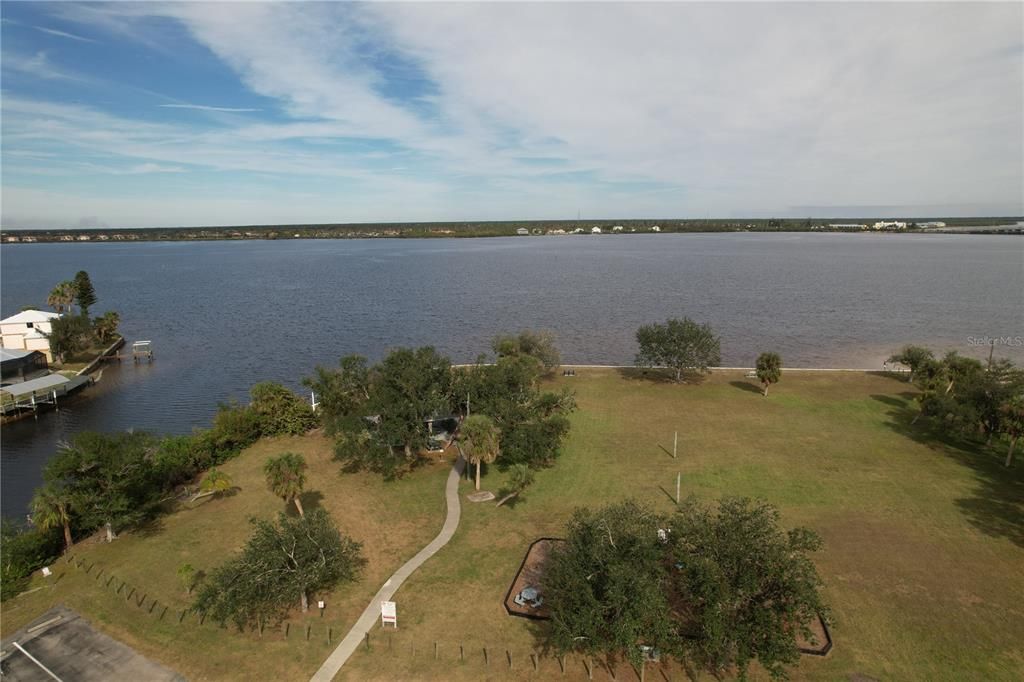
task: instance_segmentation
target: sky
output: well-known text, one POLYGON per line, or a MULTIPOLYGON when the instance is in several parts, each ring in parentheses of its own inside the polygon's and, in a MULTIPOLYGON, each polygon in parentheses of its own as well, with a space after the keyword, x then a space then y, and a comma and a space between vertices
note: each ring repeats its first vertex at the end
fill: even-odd
POLYGON ((2 159, 0 222, 5 229, 598 218, 897 217, 1024 214, 1024 3, 303 3, 3 2, 2 13, 2 159))

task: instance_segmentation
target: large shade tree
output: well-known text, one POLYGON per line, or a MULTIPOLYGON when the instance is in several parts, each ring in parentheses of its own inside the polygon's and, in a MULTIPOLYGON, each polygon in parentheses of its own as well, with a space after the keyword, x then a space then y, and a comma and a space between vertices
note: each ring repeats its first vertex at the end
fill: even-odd
POLYGON ((664 324, 656 323, 641 326, 636 333, 639 350, 634 361, 637 367, 666 367, 673 371, 676 383, 682 382, 683 371, 690 370, 704 373, 710 367, 720 364, 720 341, 708 324, 700 324, 685 317, 681 319, 670 318, 664 324))
POLYGON ((276 457, 269 458, 264 466, 264 472, 268 489, 287 503, 293 503, 301 516, 305 515, 300 498, 305 486, 307 465, 303 457, 297 453, 285 452, 276 457))
POLYGON ((500 452, 499 445, 500 431, 488 415, 475 414, 465 418, 460 428, 460 433, 459 437, 461 449, 468 462, 476 466, 475 489, 480 490, 480 476, 482 463, 491 463, 496 460, 500 452))
POLYGON ((212 572, 198 592, 193 607, 222 625, 231 620, 241 629, 247 626, 259 628, 273 621, 278 621, 297 603, 306 611, 311 593, 332 588, 340 583, 354 580, 365 563, 359 543, 341 534, 325 510, 318 507, 305 516, 295 517, 280 514, 276 522, 253 519, 254 533, 240 553, 212 572))
POLYGON ((805 529, 781 530, 778 511, 766 504, 743 499, 726 499, 713 510, 687 500, 674 514, 662 515, 634 502, 618 503, 596 511, 577 510, 568 525, 565 545, 555 548, 547 562, 542 587, 551 611, 551 644, 556 650, 625 659, 641 666, 644 647, 653 647, 685 664, 698 666, 718 676, 734 668, 742 675, 755 660, 774 678, 785 677, 785 667, 799 660, 797 635, 812 636, 807 625, 820 615, 828 613, 819 596, 820 579, 808 555, 821 545, 817 535, 805 529))

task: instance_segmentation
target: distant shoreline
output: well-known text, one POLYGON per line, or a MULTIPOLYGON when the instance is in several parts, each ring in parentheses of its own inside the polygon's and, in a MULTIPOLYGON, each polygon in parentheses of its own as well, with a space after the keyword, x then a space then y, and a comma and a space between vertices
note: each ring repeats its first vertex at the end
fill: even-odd
POLYGON ((910 219, 900 221, 831 219, 830 221, 805 219, 731 220, 631 220, 517 221, 449 223, 378 223, 260 226, 197 227, 108 229, 0 230, 0 241, 5 245, 28 243, 95 243, 214 241, 266 241, 308 239, 424 239, 441 238, 622 236, 632 234, 810 233, 881 234, 977 234, 1024 235, 1024 217, 989 217, 985 218, 910 219))

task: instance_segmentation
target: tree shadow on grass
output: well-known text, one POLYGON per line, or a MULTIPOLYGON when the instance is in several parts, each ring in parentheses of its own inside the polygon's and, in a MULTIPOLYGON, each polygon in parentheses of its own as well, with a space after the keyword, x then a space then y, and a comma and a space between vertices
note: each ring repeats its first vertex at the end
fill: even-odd
POLYGON ((675 379, 675 371, 666 369, 653 369, 629 367, 621 367, 616 369, 621 378, 632 381, 639 381, 658 384, 695 385, 701 385, 708 375, 697 372, 683 371, 682 381, 677 383, 675 379))
MULTIPOLYGON (((317 508, 322 506, 322 501, 325 497, 320 491, 312 490, 307 490, 300 494, 298 498, 305 512, 307 513, 317 508)), ((299 514, 293 502, 286 503, 285 513, 294 516, 299 514)))
POLYGON ((977 485, 971 497, 961 498, 954 502, 971 524, 981 532, 992 537, 1008 539, 1018 546, 1024 547, 1024 469, 1019 462, 1009 468, 1003 466, 1006 443, 997 441, 997 445, 989 446, 980 441, 949 434, 936 427, 932 421, 924 417, 912 423, 918 412, 912 402, 913 393, 902 393, 899 397, 872 394, 872 398, 890 407, 887 425, 892 430, 952 459, 972 471, 977 485))
POLYGON ((730 381, 729 385, 741 390, 758 394, 763 394, 762 390, 759 386, 748 381, 730 381))

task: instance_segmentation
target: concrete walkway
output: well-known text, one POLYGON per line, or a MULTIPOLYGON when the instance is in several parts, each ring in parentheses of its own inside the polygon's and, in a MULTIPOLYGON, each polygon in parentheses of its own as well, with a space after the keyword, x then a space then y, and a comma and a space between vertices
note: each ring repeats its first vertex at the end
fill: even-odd
POLYGON ((364 639, 365 635, 380 621, 380 602, 389 601, 407 578, 427 560, 450 541, 459 525, 461 509, 458 491, 459 481, 465 466, 465 462, 460 455, 448 476, 445 489, 447 516, 440 533, 416 555, 402 566, 385 582, 349 632, 314 675, 310 682, 330 682, 364 639))

